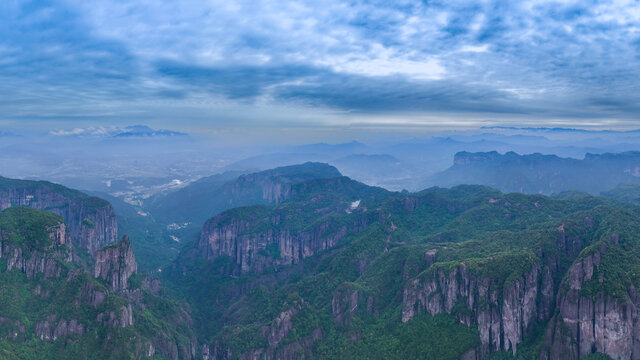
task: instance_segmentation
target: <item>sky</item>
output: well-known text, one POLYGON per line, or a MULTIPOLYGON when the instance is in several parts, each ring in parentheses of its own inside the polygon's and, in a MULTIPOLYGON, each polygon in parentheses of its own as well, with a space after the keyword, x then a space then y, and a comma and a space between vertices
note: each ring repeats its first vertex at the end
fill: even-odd
POLYGON ((201 133, 242 135, 247 129, 267 131, 315 132, 330 137, 334 129, 389 131, 421 129, 452 129, 485 126, 555 126, 585 128, 640 128, 640 1, 456 1, 344 1, 90 0, 1 0, 0 5, 0 129, 69 129, 91 126, 122 126, 137 124, 201 133))

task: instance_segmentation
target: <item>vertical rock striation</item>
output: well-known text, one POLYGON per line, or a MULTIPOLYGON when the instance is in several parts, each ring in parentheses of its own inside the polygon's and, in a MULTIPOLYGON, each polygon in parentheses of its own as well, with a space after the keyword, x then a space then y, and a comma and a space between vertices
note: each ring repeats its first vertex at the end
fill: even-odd
POLYGON ((334 167, 327 164, 309 162, 304 164, 281 167, 269 170, 240 176, 236 180, 229 183, 224 186, 221 192, 223 196, 228 196, 230 204, 241 205, 247 205, 251 203, 262 203, 277 204, 289 199, 294 194, 293 185, 302 182, 313 179, 325 179, 339 177, 341 176, 340 172, 334 167))
MULTIPOLYGON (((594 278, 601 263, 603 255, 611 245, 604 241, 596 252, 579 258, 570 268, 558 295, 557 302, 557 313, 551 321, 546 335, 544 347, 540 359, 579 359, 596 352, 605 354, 614 359, 640 359, 640 298, 632 284, 623 297, 614 297, 603 290, 597 292, 585 291, 589 283, 603 284, 602 272, 598 277, 594 278)), ((615 247, 617 244, 617 235, 613 235, 611 239, 615 247)))
POLYGON ((122 240, 115 244, 109 245, 100 250, 95 253, 94 270, 94 277, 101 279, 108 283, 111 291, 127 290, 128 286, 128 281, 131 276, 137 272, 137 264, 135 258, 128 236, 125 235, 122 240))
POLYGON ((550 315, 553 304, 553 281, 549 269, 537 264, 519 278, 510 283, 500 283, 492 279, 474 274, 462 264, 449 271, 439 270, 413 280, 404 288, 403 301, 402 321, 407 322, 420 312, 425 311, 432 315, 447 313, 456 317, 459 321, 468 325, 477 325, 481 342, 480 353, 485 355, 490 352, 504 350, 516 353, 518 344, 523 341, 524 337, 532 324, 537 321, 545 321, 550 315))
POLYGON ((15 206, 25 206, 52 212, 64 218, 71 239, 74 244, 92 254, 100 248, 117 240, 117 224, 115 212, 108 202, 62 186, 43 181, 28 181, 8 179, 0 177, 0 210, 15 206))
POLYGON ((357 231, 359 227, 355 224, 349 226, 335 222, 331 220, 322 221, 311 228, 297 231, 278 227, 281 218, 277 216, 269 217, 267 221, 271 226, 263 230, 255 231, 261 225, 239 217, 231 217, 225 213, 209 220, 204 226, 198 244, 201 257, 211 260, 224 256, 231 258, 236 267, 234 273, 261 272, 272 266, 281 266, 299 263, 302 259, 312 256, 320 251, 326 250, 334 247, 351 231, 357 231))
POLYGON ((69 236, 64 223, 61 223, 47 228, 48 234, 51 244, 42 248, 26 246, 19 246, 9 241, 7 233, 0 231, 0 258, 4 259, 6 263, 6 271, 17 269, 26 274, 29 279, 35 278, 38 274, 42 273, 45 277, 60 277, 62 273, 62 268, 59 262, 71 262, 72 258, 71 253, 69 236))

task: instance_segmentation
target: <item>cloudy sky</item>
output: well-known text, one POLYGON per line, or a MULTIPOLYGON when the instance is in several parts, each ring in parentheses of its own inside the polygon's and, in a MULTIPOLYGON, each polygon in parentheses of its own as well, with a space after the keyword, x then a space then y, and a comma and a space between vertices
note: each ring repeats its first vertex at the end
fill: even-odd
POLYGON ((1 0, 0 5, 0 128, 72 128, 78 126, 120 126, 137 123, 174 129, 217 133, 225 129, 259 128, 268 129, 296 128, 329 129, 338 127, 384 129, 413 128, 460 128, 487 125, 510 125, 621 128, 640 128, 640 1, 357 1, 95 0, 1 0))

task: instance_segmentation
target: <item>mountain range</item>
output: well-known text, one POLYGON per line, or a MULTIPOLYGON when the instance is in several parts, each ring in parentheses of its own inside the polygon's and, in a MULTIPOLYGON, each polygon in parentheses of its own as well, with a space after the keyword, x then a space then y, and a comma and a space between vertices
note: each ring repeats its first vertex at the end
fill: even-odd
POLYGON ((640 359, 638 342, 640 267, 640 184, 633 184, 636 153, 589 155, 580 160, 534 154, 458 153, 453 167, 436 176, 479 185, 457 185, 450 188, 433 187, 417 192, 396 192, 355 181, 324 163, 308 163, 249 173, 229 172, 202 179, 171 193, 150 198, 148 207, 135 206, 105 195, 110 202, 52 183, 1 178, 0 191, 4 211, 0 212, 0 303, 0 353, 3 358, 262 359, 533 359, 640 359), (593 168, 589 178, 578 182, 582 168, 593 168), (181 231, 186 235, 177 242, 170 239, 181 231), (99 223, 117 222, 115 227, 102 227, 99 223), (504 193, 512 187, 519 187, 520 192, 504 193), (481 184, 493 180, 493 188, 481 184))
POLYGON ((512 152, 501 154, 495 151, 478 153, 460 152, 454 156, 454 164, 450 168, 431 177, 429 183, 436 185, 446 187, 454 186, 460 184, 477 184, 489 186, 505 192, 518 192, 536 194, 550 194, 570 190, 584 191, 593 194, 597 194, 611 189, 622 183, 640 183, 640 152, 607 153, 603 154, 586 154, 583 159, 564 158, 553 155, 534 154, 522 155, 512 152))

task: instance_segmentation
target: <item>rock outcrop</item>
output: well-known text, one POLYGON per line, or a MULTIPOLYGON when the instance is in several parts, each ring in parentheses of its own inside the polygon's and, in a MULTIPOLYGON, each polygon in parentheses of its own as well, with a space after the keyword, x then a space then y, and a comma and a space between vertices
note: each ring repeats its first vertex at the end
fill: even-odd
POLYGON ((132 305, 127 303, 126 307, 124 304, 118 311, 112 311, 101 313, 97 316, 97 321, 107 325, 113 328, 119 327, 123 328, 134 325, 132 305))
POLYGON ((424 277, 412 280, 404 290, 403 299, 402 321, 407 322, 420 312, 425 311, 432 315, 447 313, 453 315, 463 324, 477 326, 481 343, 480 353, 485 355, 490 352, 504 350, 516 353, 518 344, 522 342, 530 325, 537 321, 544 321, 550 317, 553 304, 553 281, 549 269, 537 264, 519 278, 511 283, 497 282, 493 279, 476 275, 461 264, 450 271, 442 270, 434 271, 424 277))
MULTIPOLYGON (((540 359, 579 359, 596 352, 605 354, 614 359, 640 359, 640 298, 632 284, 623 298, 614 297, 601 290, 594 294, 583 291, 591 281, 601 285, 603 281, 602 272, 596 279, 597 269, 601 264, 601 258, 609 246, 607 242, 603 242, 599 249, 590 255, 580 258, 573 264, 565 278, 557 299, 557 313, 551 321, 546 335, 545 346, 541 354, 540 359)), ((611 241, 617 246, 617 235, 613 235, 611 241)))
POLYGON ((60 223, 47 228, 49 238, 51 239, 51 244, 42 248, 23 246, 19 246, 8 241, 8 234, 0 230, 0 258, 4 259, 6 263, 6 272, 16 268, 24 273, 31 280, 41 273, 46 277, 60 277, 62 273, 62 268, 59 262, 71 262, 72 259, 69 236, 64 223, 60 223))
POLYGON ((240 217, 231 217, 225 213, 212 219, 205 224, 198 243, 198 248, 202 257, 211 260, 224 256, 230 257, 235 265, 234 273, 261 272, 269 268, 299 263, 302 259, 312 256, 320 251, 326 250, 334 247, 351 231, 356 231, 360 228, 356 224, 352 226, 336 223, 330 219, 317 224, 310 229, 296 231, 278 227, 282 219, 278 216, 270 216, 266 219, 260 219, 261 224, 265 221, 271 225, 263 231, 255 231, 259 224, 247 220, 240 217))
POLYGON ((521 192, 535 194, 548 194, 559 193, 563 191, 583 191, 594 194, 609 190, 622 183, 640 184, 640 152, 634 151, 615 154, 586 154, 583 160, 568 158, 562 158, 555 155, 544 155, 539 153, 520 155, 514 152, 507 152, 503 154, 493 151, 476 153, 462 152, 455 154, 453 166, 446 170, 431 177, 431 182, 439 186, 451 187, 460 184, 472 183, 485 185, 506 192, 521 192))
POLYGON ((326 164, 309 162, 304 164, 288 166, 240 176, 235 180, 225 185, 222 190, 222 196, 227 196, 231 204, 243 205, 263 203, 278 204, 290 198, 292 194, 292 188, 294 184, 313 179, 341 177, 341 173, 334 167, 326 164), (253 199, 253 201, 246 202, 249 199, 253 199))
POLYGON ((360 289, 352 283, 345 283, 334 292, 331 304, 332 313, 334 317, 334 324, 339 325, 350 325, 351 321, 355 316, 359 309, 363 309, 368 312, 377 316, 379 312, 375 309, 376 301, 374 297, 366 294, 360 289))
POLYGON ((100 352, 98 357, 140 359, 154 355, 176 360, 197 358, 198 343, 191 329, 192 321, 185 308, 163 297, 159 281, 147 278, 143 284, 131 283, 130 278, 136 271, 136 262, 128 238, 96 252, 94 273, 74 262, 69 234, 62 218, 49 212, 27 207, 13 206, 0 212, 0 272, 3 276, 0 291, 3 295, 3 304, 0 308, 0 340, 9 339, 13 342, 2 350, 11 358, 20 358, 26 354, 39 358, 51 357, 51 348, 46 343, 55 343, 55 357, 77 357, 76 349, 89 349, 100 352), (126 336, 122 336, 122 328, 126 328, 126 336), (95 339, 99 339, 100 345, 95 347, 95 339))
POLYGON ((312 357, 310 349, 311 345, 322 337, 322 333, 320 329, 314 329, 312 333, 294 342, 283 344, 283 340, 287 337, 293 328, 293 318, 300 313, 305 305, 303 299, 299 299, 292 302, 291 306, 280 314, 269 326, 262 327, 260 331, 262 336, 267 340, 268 347, 253 350, 241 355, 240 358, 244 360, 258 359, 265 360, 273 360, 277 359, 286 360, 294 360, 312 357))
POLYGON ((114 244, 106 246, 95 253, 94 270, 94 277, 104 280, 109 286, 111 291, 118 291, 128 289, 128 282, 130 277, 137 272, 137 264, 135 258, 128 236, 125 235, 122 240, 114 244))
POLYGON ((0 177, 0 210, 15 206, 26 206, 54 213, 64 218, 71 239, 74 244, 92 254, 103 246, 113 243, 117 240, 117 223, 114 209, 108 202, 59 185, 43 181, 29 181, 8 179, 0 177))
POLYGON ((35 330, 36 336, 41 340, 54 341, 58 339, 65 338, 73 334, 76 334, 81 337, 86 331, 85 326, 74 319, 68 321, 64 319, 57 319, 57 314, 49 314, 45 320, 37 323, 35 330))

